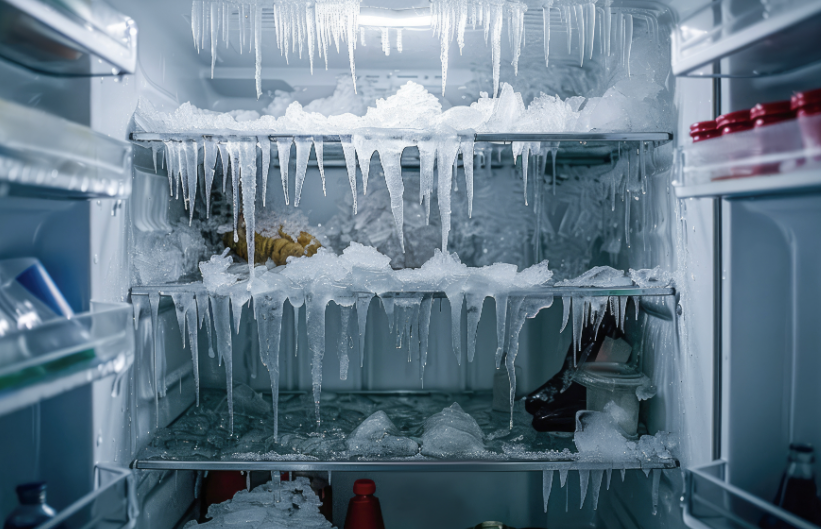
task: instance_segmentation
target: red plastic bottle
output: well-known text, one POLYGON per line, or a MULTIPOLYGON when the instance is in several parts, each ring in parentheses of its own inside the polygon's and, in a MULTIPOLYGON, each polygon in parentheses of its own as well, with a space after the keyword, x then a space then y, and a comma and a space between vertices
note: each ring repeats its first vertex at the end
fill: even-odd
POLYGON ((716 137, 721 135, 721 131, 716 128, 716 121, 712 120, 693 123, 690 127, 690 131, 689 133, 692 139, 693 143, 695 143, 716 137))
POLYGON ((367 479, 360 479, 355 481, 353 488, 355 496, 350 500, 344 526, 344 529, 385 529, 379 501, 374 495, 376 488, 374 481, 367 479))

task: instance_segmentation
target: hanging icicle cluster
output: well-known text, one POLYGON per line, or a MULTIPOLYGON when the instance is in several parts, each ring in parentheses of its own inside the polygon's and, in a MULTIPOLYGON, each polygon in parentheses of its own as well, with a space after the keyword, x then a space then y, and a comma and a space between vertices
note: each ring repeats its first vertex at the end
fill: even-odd
POLYGON ((247 1, 235 0, 194 0, 192 4, 191 25, 194 44, 198 51, 206 49, 206 45, 210 43, 211 61, 211 74, 213 79, 218 45, 220 40, 228 47, 234 31, 238 32, 238 50, 241 54, 246 50, 255 54, 255 74, 257 98, 262 96, 261 79, 263 19, 272 19, 276 36, 275 41, 282 56, 288 61, 290 53, 297 53, 300 59, 306 47, 312 73, 315 53, 324 59, 327 70, 329 49, 332 45, 340 52, 340 44, 347 46, 352 78, 355 87, 355 70, 354 53, 360 6, 360 0, 272 0, 247 1))

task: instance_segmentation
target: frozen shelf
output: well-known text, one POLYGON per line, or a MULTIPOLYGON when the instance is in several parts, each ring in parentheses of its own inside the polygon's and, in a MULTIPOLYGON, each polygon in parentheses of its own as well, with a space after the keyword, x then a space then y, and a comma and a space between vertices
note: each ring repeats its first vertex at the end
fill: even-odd
POLYGON ((89 128, 52 115, 0 99, 0 196, 13 195, 74 199, 117 198, 127 198, 131 192, 131 169, 132 147, 128 142, 119 141, 93 131, 89 128))
MULTIPOLYGON (((616 296, 668 296, 676 293, 674 288, 610 287, 606 288, 592 287, 561 287, 549 286, 529 289, 525 291, 510 291, 508 295, 513 296, 521 295, 534 298, 550 296, 557 297, 593 297, 616 296)), ((201 281, 182 284, 152 285, 133 286, 131 290, 131 295, 146 296, 152 293, 158 293, 164 296, 169 296, 175 293, 192 293, 207 292, 201 281)), ((408 291, 406 292, 389 292, 379 293, 380 297, 388 296, 393 297, 411 296, 419 294, 430 294, 438 298, 446 297, 443 291, 408 291)))
POLYGON ((91 527, 124 528, 133 527, 139 515, 139 505, 136 488, 132 471, 126 468, 98 464, 95 469, 95 489, 56 514, 56 516, 47 522, 38 526, 37 529, 54 529, 66 527, 91 527))
POLYGON ((821 3, 815 1, 769 2, 749 2, 741 4, 730 0, 702 1, 690 14, 684 15, 672 34, 672 68, 674 75, 743 77, 773 75, 787 72, 821 61, 821 48, 817 44, 817 32, 821 19, 821 3), (700 70, 725 58, 731 59, 721 63, 721 73, 700 70))
POLYGON ((0 366, 0 415, 25 407, 112 374, 120 374, 126 371, 133 360, 134 344, 132 316, 133 312, 131 305, 124 303, 93 303, 92 312, 75 315, 72 319, 59 319, 47 322, 31 330, 7 334, 0 338, 0 348, 4 358, 12 360, 0 366))
POLYGON ((685 470, 685 490, 682 502, 684 511, 683 517, 686 524, 693 529, 757 528, 764 517, 772 518, 772 527, 793 527, 799 529, 818 529, 818 527, 766 501, 730 484, 727 480, 727 463, 723 461, 716 461, 704 466, 685 470))
POLYGON ((105 3, 80 0, 1 0, 0 5, 0 18, 4 23, 4 30, 0 32, 0 57, 22 65, 34 71, 61 76, 85 76, 116 75, 135 72, 137 59, 137 27, 132 19, 116 11, 105 3))
POLYGON ((737 198, 762 195, 771 195, 797 193, 815 190, 821 190, 821 168, 815 168, 791 173, 776 175, 747 177, 714 181, 702 184, 688 185, 674 185, 675 193, 678 198, 720 197, 729 198, 737 198))
POLYGON ((571 434, 553 434, 536 432, 530 425, 531 418, 520 401, 516 406, 513 429, 508 429, 509 411, 492 411, 492 395, 491 391, 458 393, 399 391, 395 392, 362 392, 323 394, 321 428, 318 432, 311 395, 300 393, 280 394, 278 441, 273 441, 273 419, 270 399, 237 385, 234 392, 235 406, 233 435, 225 429, 228 418, 223 390, 202 390, 200 407, 193 406, 166 429, 162 430, 132 464, 134 469, 157 470, 181 470, 378 471, 505 471, 651 469, 677 468, 678 463, 674 458, 660 454, 645 455, 639 452, 616 459, 578 455, 571 434), (397 427, 400 435, 419 440, 423 432, 425 419, 453 403, 457 403, 476 420, 485 435, 486 452, 471 457, 443 459, 416 454, 408 457, 370 456, 349 452, 344 440, 364 418, 377 411, 384 411, 397 427))

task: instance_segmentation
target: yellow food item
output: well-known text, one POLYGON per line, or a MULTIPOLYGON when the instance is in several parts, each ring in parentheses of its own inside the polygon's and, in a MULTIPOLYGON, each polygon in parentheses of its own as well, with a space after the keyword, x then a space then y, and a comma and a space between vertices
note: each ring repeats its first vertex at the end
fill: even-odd
MULTIPOLYGON (((309 233, 302 231, 296 241, 284 232, 281 226, 278 231, 279 238, 267 237, 256 232, 254 237, 255 251, 254 260, 256 264, 265 264, 270 257, 277 266, 285 265, 288 257, 313 256, 321 245, 319 241, 309 233)), ((223 233, 223 241, 226 246, 231 248, 236 254, 247 261, 248 255, 246 240, 246 231, 244 222, 240 222, 237 231, 238 241, 234 242, 233 232, 223 233)))

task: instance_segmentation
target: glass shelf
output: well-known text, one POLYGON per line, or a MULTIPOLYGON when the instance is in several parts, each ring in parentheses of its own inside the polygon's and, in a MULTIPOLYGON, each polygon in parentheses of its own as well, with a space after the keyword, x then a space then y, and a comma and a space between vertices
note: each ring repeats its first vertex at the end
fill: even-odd
POLYGON ((732 77, 755 77, 784 73, 821 61, 821 48, 817 44, 817 29, 821 23, 821 3, 811 0, 793 0, 773 2, 736 2, 732 0, 721 0, 709 1, 701 0, 689 14, 684 15, 672 34, 672 69, 675 76, 732 77), (731 59, 721 64, 722 70, 718 73, 703 68, 725 58, 731 59))
POLYGON ((116 11, 102 1, 78 0, 3 0, 0 4, 0 18, 4 23, 0 35, 0 56, 37 72, 61 76, 90 76, 130 74, 136 72, 137 52, 137 27, 132 19, 116 11))
POLYGON ((166 429, 161 430, 132 464, 132 468, 150 470, 181 470, 380 471, 504 471, 660 469, 676 468, 678 463, 674 458, 635 451, 616 459, 577 453, 571 434, 537 433, 530 425, 531 416, 524 410, 523 402, 517 402, 512 430, 508 428, 510 411, 493 411, 491 391, 456 393, 405 391, 383 392, 322 393, 322 427, 317 434, 313 399, 306 393, 281 393, 279 399, 278 441, 273 441, 273 415, 270 396, 261 397, 245 386, 235 386, 234 432, 231 436, 225 428, 228 418, 224 390, 202 390, 200 407, 192 406, 166 429), (384 411, 399 429, 398 434, 419 440, 426 418, 453 403, 457 403, 476 420, 484 435, 486 453, 443 459, 420 454, 398 457, 359 454, 346 451, 345 439, 362 419, 377 411, 384 411))
POLYGON ((736 198, 764 195, 771 195, 797 193, 815 190, 821 190, 821 167, 810 169, 777 175, 748 177, 731 179, 690 185, 675 185, 674 189, 677 197, 682 199, 687 198, 715 197, 736 198))
POLYGON ((116 140, 83 126, 46 113, 0 99, 0 172, 0 196, 9 195, 29 196, 62 199, 127 198, 131 192, 131 168, 132 148, 129 143, 116 140))
POLYGON ((685 491, 682 500, 684 512, 683 516, 686 524, 693 529, 756 529, 763 516, 770 516, 776 518, 778 527, 792 527, 798 529, 818 529, 818 527, 768 502, 732 485, 727 482, 727 463, 723 461, 716 461, 704 466, 685 470, 685 491))
POLYGON ((0 364, 0 415, 25 407, 112 374, 123 374, 133 361, 134 343, 132 316, 133 310, 131 305, 124 303, 93 303, 91 312, 78 314, 70 319, 58 319, 43 324, 31 330, 8 334, 0 338, 0 351, 4 359, 10 359, 9 363, 0 364))
POLYGON ((47 522, 38 526, 37 529, 57 529, 67 527, 96 527, 119 528, 133 527, 139 515, 139 506, 135 481, 131 470, 102 464, 98 464, 95 468, 95 489, 61 511, 53 518, 47 522))

